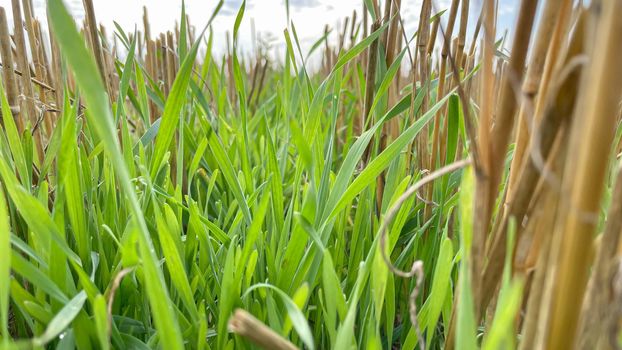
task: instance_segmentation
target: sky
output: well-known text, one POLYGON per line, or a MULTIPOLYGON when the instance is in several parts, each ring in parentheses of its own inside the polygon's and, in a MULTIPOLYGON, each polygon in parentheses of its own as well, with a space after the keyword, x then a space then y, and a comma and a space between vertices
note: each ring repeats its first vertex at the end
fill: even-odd
MULTIPOLYGON (((143 6, 147 7, 150 20, 152 33, 171 30, 181 14, 181 0, 93 0, 97 20, 112 32, 114 20, 126 31, 132 32, 136 26, 141 31, 143 6)), ((308 50, 315 41, 322 36, 325 24, 335 29, 331 34, 331 40, 335 40, 345 17, 350 16, 355 9, 361 14, 363 0, 290 0, 290 17, 294 24, 304 53, 308 50)), ((263 38, 269 40, 274 48, 273 55, 284 53, 284 38, 283 31, 288 25, 284 0, 247 0, 244 17, 239 32, 239 47, 246 51, 252 48, 251 27, 253 24, 257 34, 263 38)), ((237 13, 243 0, 225 0, 223 7, 213 23, 215 53, 224 53, 226 46, 226 33, 232 31, 237 13)), ((191 23, 199 29, 205 25, 217 4, 218 0, 185 0, 186 10, 189 15, 191 23)), ((499 0, 497 34, 513 27, 519 1, 513 0, 499 0)), ((422 0, 402 0, 402 16, 407 34, 412 35, 416 29, 422 0)), ((81 21, 84 15, 82 0, 64 0, 74 17, 81 21)), ((33 0, 36 17, 45 20, 45 0, 33 0)), ((477 18, 482 0, 471 0, 471 18, 477 18)), ((6 9, 8 18, 12 23, 11 0, 0 0, 0 5, 6 9)), ((450 0, 435 0, 436 10, 449 9, 450 0)), ((470 23, 471 30, 475 23, 470 23)))

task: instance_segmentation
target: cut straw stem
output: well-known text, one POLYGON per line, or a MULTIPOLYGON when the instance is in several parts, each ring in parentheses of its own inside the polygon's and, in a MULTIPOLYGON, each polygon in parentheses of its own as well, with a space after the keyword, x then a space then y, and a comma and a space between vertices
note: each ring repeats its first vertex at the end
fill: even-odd
POLYGON ((608 336, 608 331, 605 326, 605 321, 609 312, 609 306, 612 302, 610 288, 615 272, 615 260, 621 240, 619 235, 622 231, 622 172, 619 169, 612 197, 611 206, 608 211, 606 228, 602 236, 599 249, 596 255, 596 259, 586 295, 586 299, 583 304, 581 323, 579 329, 579 349, 592 349, 594 345, 598 343, 599 338, 604 338, 608 336))
MULTIPOLYGON (((12 107, 18 107, 19 103, 18 98, 19 93, 14 70, 13 55, 11 51, 11 40, 9 35, 8 24, 4 7, 0 7, 0 53, 3 64, 3 79, 4 87, 9 105, 12 107)), ((15 119, 20 135, 24 129, 23 121, 15 114, 15 119)), ((2 116, 5 118, 9 116, 2 116)))
POLYGON ((88 33, 92 47, 93 53, 98 67, 103 81, 105 82, 105 86, 109 87, 107 78, 105 72, 105 67, 103 61, 103 55, 101 45, 98 34, 97 27, 97 22, 96 18, 93 4, 92 0, 83 0, 83 5, 85 9, 87 28, 88 26, 88 33))
POLYGON ((475 196, 475 217, 473 221, 473 234, 471 250, 471 275, 473 279, 472 284, 475 305, 476 317, 481 317, 483 310, 481 299, 481 282, 479 278, 484 261, 483 256, 489 227, 492 208, 490 180, 491 158, 491 128, 493 117, 494 72, 493 67, 495 30, 494 17, 495 0, 486 0, 483 4, 483 10, 484 35, 482 39, 483 50, 480 92, 480 108, 478 132, 478 147, 481 173, 476 177, 475 196))
MULTIPOLYGON (((377 61, 378 57, 378 38, 370 44, 368 51, 368 59, 366 73, 365 100, 365 106, 362 117, 360 127, 361 132, 365 131, 365 127, 367 120, 370 116, 372 103, 375 90, 374 87, 377 61)), ((371 31, 372 33, 378 30, 380 26, 380 21, 375 21, 372 25, 371 31)))
MULTIPOLYGON (((551 41, 558 22, 563 18, 568 11, 561 11, 568 4, 567 0, 560 1, 546 1, 543 8, 541 17, 535 37, 535 41, 532 47, 526 74, 522 87, 522 94, 523 100, 519 109, 518 122, 518 127, 515 140, 515 147, 514 156, 511 163, 508 185, 508 191, 509 197, 512 197, 517 180, 520 173, 520 167, 523 162, 529 139, 529 131, 537 121, 538 112, 533 112, 533 105, 538 95, 539 91, 547 91, 546 87, 540 88, 540 84, 544 71, 547 58, 547 51, 552 52, 556 52, 558 48, 548 48, 554 45, 558 45, 558 42, 551 41), (530 115, 536 116, 533 121, 528 119, 530 115)), ((551 56, 548 60, 552 66, 555 62, 551 56)))
MULTIPOLYGON (((14 37, 17 50, 17 60, 18 66, 22 73, 21 80, 22 96, 23 100, 21 104, 22 108, 20 110, 25 113, 20 117, 27 120, 30 117, 31 127, 35 127, 38 115, 35 105, 35 98, 31 82, 31 74, 26 47, 24 34, 21 8, 19 0, 12 0, 12 5, 14 24, 14 37)), ((37 133, 34 137, 39 160, 43 160, 43 148, 40 133, 37 133)))
MULTIPOLYGON (((524 160, 520 171, 521 175, 514 192, 508 194, 507 208, 500 219, 501 221, 491 243, 488 255, 488 262, 482 272, 483 283, 481 304, 484 308, 492 297, 501 278, 506 249, 508 222, 510 218, 514 218, 516 222, 522 223, 526 215, 543 171, 542 163, 548 159, 552 148, 559 132, 569 124, 575 105, 578 94, 579 80, 582 66, 578 66, 571 70, 563 80, 557 83, 551 95, 551 101, 542 118, 534 134, 536 137, 530 147, 530 155, 538 158, 529 157, 524 160), (537 163, 534 159, 540 159, 537 163)), ((572 36, 569 49, 564 61, 567 64, 583 53, 583 31, 579 30, 572 36)), ((521 240, 521 226, 517 226, 516 241, 521 240)))
POLYGON ((509 64, 502 77, 500 92, 500 100, 496 108, 494 129, 492 133, 492 137, 490 171, 490 193, 489 204, 493 204, 497 195, 497 191, 493 190, 499 186, 505 165, 505 159, 510 138, 514 127, 517 102, 517 97, 520 93, 520 84, 522 80, 526 57, 538 2, 537 0, 524 0, 521 4, 509 64))
POLYGON ((275 350, 297 350, 298 348, 293 344, 268 327, 245 310, 237 309, 229 321, 229 329, 233 332, 245 338, 254 344, 264 349, 275 350))
POLYGON ((602 5, 602 19, 599 23, 591 66, 587 75, 582 91, 583 98, 577 110, 583 122, 574 123, 571 139, 571 149, 566 167, 566 172, 574 172, 568 187, 570 191, 568 214, 563 225, 558 228, 564 231, 564 239, 561 247, 559 269, 556 276, 549 336, 548 347, 552 349, 567 349, 572 347, 576 338, 576 332, 583 296, 586 286, 590 265, 588 249, 596 229, 599 208, 602 197, 615 130, 612 126, 616 124, 622 96, 622 67, 619 63, 619 59, 622 55, 622 43, 619 39, 619 34, 622 30, 622 1, 614 0, 603 0, 602 5))

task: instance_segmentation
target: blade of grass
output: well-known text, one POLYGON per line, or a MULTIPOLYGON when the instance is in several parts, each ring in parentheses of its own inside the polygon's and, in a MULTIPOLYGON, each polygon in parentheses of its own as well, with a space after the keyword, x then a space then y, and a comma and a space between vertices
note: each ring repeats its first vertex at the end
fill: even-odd
POLYGON ((9 337, 10 338, 8 325, 9 315, 9 308, 11 261, 11 256, 12 252, 10 240, 9 214, 7 209, 7 205, 4 193, 0 193, 0 255, 4 257, 0 261, 0 330, 2 333, 2 343, 4 348, 8 348, 9 337))

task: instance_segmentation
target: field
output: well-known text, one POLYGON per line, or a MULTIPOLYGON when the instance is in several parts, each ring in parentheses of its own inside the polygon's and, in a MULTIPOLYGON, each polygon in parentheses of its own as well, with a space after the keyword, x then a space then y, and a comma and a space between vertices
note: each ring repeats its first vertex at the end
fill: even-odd
POLYGON ((308 52, 303 53, 294 21, 282 32, 288 48, 275 60, 267 43, 257 41, 253 50, 240 47, 238 39, 247 1, 242 2, 224 55, 215 55, 211 24, 224 3, 220 0, 205 29, 193 26, 183 6, 176 27, 165 33, 152 33, 146 9, 141 25, 133 32, 99 26, 91 0, 84 0, 86 20, 77 24, 61 0, 47 0, 47 27, 34 18, 31 0, 12 0, 12 9, 0 9, 0 51, 2 63, 0 150, 0 349, 299 349, 614 349, 622 346, 619 329, 622 324, 622 177, 618 163, 622 149, 622 39, 622 1, 521 0, 511 41, 496 26, 497 1, 453 0, 446 10, 430 0, 422 0, 416 35, 407 36, 400 1, 367 0, 330 35, 329 26, 308 52), (479 17, 470 16, 469 8, 482 8, 479 17), (311 57, 316 57, 319 68, 309 69, 311 57))

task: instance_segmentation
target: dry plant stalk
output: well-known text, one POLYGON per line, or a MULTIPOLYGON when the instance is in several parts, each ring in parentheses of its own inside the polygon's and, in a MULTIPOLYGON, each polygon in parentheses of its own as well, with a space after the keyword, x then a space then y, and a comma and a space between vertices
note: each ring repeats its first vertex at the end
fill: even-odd
POLYGON ((344 21, 341 34, 340 33, 339 40, 338 51, 342 51, 345 47, 346 41, 346 37, 349 24, 349 17, 345 17, 344 21))
MULTIPOLYGON (((388 68, 392 64, 395 56, 397 43, 400 38, 400 34, 398 30, 400 14, 401 0, 387 0, 387 6, 390 10, 385 20, 391 20, 389 31, 385 31, 386 36, 384 41, 385 47, 385 63, 388 68), (390 6, 391 2, 394 5, 390 6)), ((396 139, 399 135, 400 129, 398 118, 394 118, 384 125, 383 125, 379 148, 379 152, 383 151, 386 147, 390 139, 396 139)), ((384 192, 386 171, 377 178, 376 196, 377 200, 377 207, 381 209, 384 192)), ((397 88, 399 73, 395 77, 395 84, 391 84, 387 92, 388 104, 390 106, 394 105, 398 94, 397 88)))
POLYGON ((367 7, 365 2, 363 2, 363 21, 362 19, 363 32, 362 34, 364 38, 368 36, 368 18, 369 16, 367 7))
POLYGON ((254 95, 257 83, 257 79, 259 74, 259 69, 261 62, 258 58, 255 62, 254 66, 251 71, 251 87, 247 97, 247 102, 246 100, 247 105, 250 105, 253 95, 254 95))
MULTIPOLYGON (((60 89, 62 78, 61 74, 62 74, 60 53, 55 39, 53 35, 49 35, 49 39, 51 58, 51 65, 49 71, 50 77, 51 77, 50 81, 53 86, 60 87, 54 90, 56 105, 58 109, 61 105, 63 100, 62 89, 60 89)), ((52 33, 49 27, 51 21, 48 21, 48 33, 52 33)))
MULTIPOLYGON (((41 79, 46 82, 50 82, 51 81, 49 72, 50 66, 45 49, 43 45, 42 35, 41 31, 40 24, 37 20, 33 20, 33 29, 37 44, 37 51, 38 59, 41 65, 40 69, 41 79)), ((45 106, 45 112, 43 116, 46 129, 48 135, 51 135, 54 127, 53 118, 52 120, 53 114, 48 112, 56 111, 56 109, 52 109, 48 107, 51 101, 56 101, 56 91, 53 89, 45 89, 42 85, 40 88, 40 100, 45 106), (52 100, 45 93, 49 91, 54 93, 52 100)), ((60 106, 60 103, 55 102, 56 106, 60 106)))
POLYGON ((42 78, 45 82, 50 82, 51 78, 50 67, 50 63, 47 52, 44 46, 44 41, 43 32, 40 21, 33 19, 33 28, 37 43, 39 58, 39 62, 41 62, 42 78))
POLYGON ((159 50, 161 59, 160 66, 160 70, 161 78, 163 85, 163 91, 167 96, 169 93, 169 75, 168 77, 169 72, 169 68, 168 61, 169 59, 166 47, 166 35, 163 33, 161 33, 157 46, 159 50))
MULTIPOLYGON (((157 55, 156 44, 153 40, 149 39, 145 39, 146 45, 146 51, 147 51, 145 59, 146 60, 147 72, 153 79, 157 79, 158 73, 157 66, 157 55)), ((154 122, 157 117, 157 108, 155 104, 152 100, 149 100, 149 109, 150 121, 154 122)), ((147 20, 146 26, 149 25, 147 20)))
POLYGON ((587 281, 590 265, 588 248, 595 232, 600 202, 602 197, 609 157, 614 138, 616 121, 618 117, 620 99, 622 95, 622 67, 619 63, 619 59, 622 55, 622 43, 618 35, 622 30, 622 20, 619 16, 622 11, 622 1, 614 0, 603 0, 602 5, 602 19, 599 24, 591 62, 582 91, 582 98, 577 109, 577 115, 582 121, 577 120, 572 130, 569 155, 566 166, 566 172, 573 172, 573 176, 568 182, 569 195, 568 212, 562 225, 557 228, 563 232, 564 239, 561 246, 559 269, 555 277, 555 288, 551 308, 552 313, 548 337, 548 347, 554 349, 570 348, 576 339, 576 334, 581 304, 587 281))
MULTIPOLYGON (((483 270, 482 278, 483 282, 481 300, 482 308, 485 308, 492 297, 501 278, 506 247, 508 220, 513 217, 520 224, 527 213, 535 190, 541 175, 542 162, 547 159, 559 131, 568 120, 574 108, 578 90, 580 71, 581 66, 572 68, 560 83, 549 91, 542 91, 541 98, 550 99, 541 117, 534 117, 539 120, 534 139, 527 151, 531 156, 524 159, 519 170, 512 169, 520 175, 513 191, 508 190, 505 209, 499 218, 500 222, 496 227, 496 231, 487 250, 488 262, 483 270), (533 156, 537 156, 540 161, 534 162, 533 156)), ((565 59, 555 64, 561 69, 581 55, 583 51, 583 31, 576 31, 565 59)), ((521 229, 519 224, 516 234, 516 239, 520 241, 521 229)))
POLYGON ((144 39, 145 43, 150 40, 152 39, 150 25, 148 15, 148 11, 146 6, 143 6, 143 21, 144 35, 144 39))
MULTIPOLYGON (((368 59, 366 73, 365 100, 365 105, 361 120, 360 127, 361 132, 365 131, 365 126, 369 117, 370 117, 375 89, 374 85, 376 72, 376 68, 378 56, 378 38, 370 44, 368 51, 368 59)), ((372 33, 376 31, 380 28, 380 21, 376 21, 372 24, 371 31, 372 33)))
MULTIPOLYGON (((419 25, 417 42, 418 50, 415 50, 415 61, 412 70, 412 82, 413 92, 416 92, 417 81, 423 81, 428 74, 428 58, 426 54, 426 47, 429 34, 429 21, 431 14, 431 0, 424 0, 422 5, 419 25)), ((427 150, 428 140, 428 125, 426 124, 423 129, 416 142, 413 142, 409 155, 414 153, 416 148, 419 169, 428 169, 427 161, 429 158, 427 150)), ((420 110, 427 110, 428 96, 429 86, 421 84, 420 89, 426 89, 420 110)), ((416 113, 421 113, 414 110, 414 101, 417 93, 412 93, 411 98, 411 104, 409 114, 411 120, 417 119, 416 113)))
POLYGON ((380 13, 381 13, 380 9, 379 0, 372 0, 373 10, 377 19, 379 19, 380 13))
MULTIPOLYGON (((31 75, 30 79, 31 83, 40 87, 47 91, 51 92, 55 92, 56 90, 51 86, 37 79, 31 75)), ((22 77, 23 75, 21 71, 17 69, 13 69, 14 74, 17 76, 22 77)), ((4 67, 3 66, 0 62, 0 67, 4 67)))
MULTIPOLYGON (((39 50, 38 46, 41 45, 37 41, 34 28, 32 14, 32 10, 30 7, 30 0, 22 0, 23 7, 24 13, 24 22, 26 26, 26 30, 28 34, 28 38, 32 59, 34 66, 35 76, 40 79, 44 81, 43 77, 44 75, 42 70, 43 66, 42 62, 40 61, 37 53, 39 50)), ((45 93, 41 88, 39 97, 45 93)))
MULTIPOLYGON (((8 26, 5 10, 4 8, 0 7, 0 53, 3 64, 3 79, 4 87, 9 105, 12 107, 18 107, 18 95, 19 93, 14 70, 13 69, 14 65, 12 56, 8 26)), ((19 133, 22 133, 24 129, 23 121, 15 114, 15 119, 19 133)))
POLYGON ((162 44, 165 46, 165 52, 167 56, 167 78, 168 92, 172 89, 173 84, 176 74, 176 58, 174 53, 174 49, 173 34, 169 31, 167 34, 166 45, 162 44))
MULTIPOLYGON (((516 231, 521 233, 514 248, 513 267, 514 274, 532 279, 532 284, 524 291, 523 298, 526 303, 526 315, 523 322, 522 331, 523 336, 520 345, 520 349, 533 349, 539 332, 539 318, 543 313, 541 307, 550 296, 547 290, 547 281, 546 277, 556 254, 557 240, 553 246, 550 232, 554 232, 555 216, 562 193, 560 192, 558 183, 551 181, 547 176, 543 176, 539 181, 531 202, 528 214, 529 218, 525 227, 518 227, 516 231)), ((556 177, 561 177, 566 156, 568 141, 568 127, 564 126, 558 133, 546 164, 546 171, 556 177)))
POLYGON ((481 30, 481 26, 484 12, 484 8, 483 7, 479 16, 478 15, 478 20, 476 24, 471 42, 471 46, 469 50, 468 56, 473 57, 475 54, 476 49, 477 45, 477 39, 481 30))
POLYGON ((511 164, 508 185, 508 193, 511 198, 520 173, 520 170, 528 144, 530 135, 529 130, 531 130, 537 121, 535 117, 530 126, 529 115, 536 115, 533 111, 534 102, 538 96, 539 91, 546 91, 546 89, 540 89, 540 85, 549 48, 551 44, 551 38, 556 27, 562 6, 569 1, 564 0, 562 1, 546 1, 544 7, 535 37, 535 42, 532 48, 526 74, 522 87, 522 101, 518 117, 518 123, 515 141, 515 151, 511 164))
POLYGON ((94 8, 92 0, 83 0, 83 4, 85 9, 86 19, 87 24, 88 28, 88 33, 97 65, 99 69, 101 76, 105 86, 109 87, 108 79, 107 78, 105 68, 103 61, 103 55, 100 41, 98 36, 97 25, 94 8))
MULTIPOLYGON (((552 241, 553 237, 549 234, 543 234, 543 239, 540 243, 540 253, 537 260, 532 278, 533 279, 527 300, 526 313, 522 330, 522 339, 519 346, 519 350, 529 350, 534 349, 537 337, 539 321, 538 317, 541 315, 542 305, 546 305, 545 300, 547 301, 546 290, 548 266, 552 266, 553 255, 550 251, 553 244, 552 241)), ((554 227, 554 219, 557 208, 558 199, 555 195, 555 191, 548 191, 544 196, 542 201, 545 211, 542 215, 541 219, 534 223, 533 231, 539 231, 550 232, 554 227)))
POLYGON ((622 171, 618 170, 615 188, 612 195, 613 199, 607 215, 608 221, 601 239, 600 247, 596 255, 596 259, 586 295, 583 305, 581 321, 579 329, 579 349, 591 349, 602 339, 607 337, 608 333, 604 323, 610 310, 609 305, 613 302, 610 288, 616 271, 616 266, 615 262, 618 248, 620 244, 620 234, 622 230, 622 171))
POLYGON ((529 47, 529 43, 538 2, 537 0, 524 0, 521 4, 509 65, 502 77, 500 90, 501 96, 500 101, 497 105, 495 116, 495 124, 492 137, 490 179, 491 197, 488 199, 490 204, 494 203, 495 189, 498 188, 504 168, 506 152, 514 125, 514 117, 516 112, 518 88, 514 88, 519 86, 522 79, 525 63, 525 58, 529 47))
POLYGON ((272 350, 297 350, 297 347, 286 339, 282 337, 246 311, 242 309, 236 309, 233 315, 229 321, 229 329, 236 334, 245 338, 261 348, 272 350))
POLYGON ((398 30, 401 6, 401 0, 388 0, 387 3, 393 3, 392 9, 393 10, 389 18, 393 18, 392 19, 388 32, 384 31, 387 33, 386 50, 386 64, 388 68, 393 61, 395 56, 396 50, 397 41, 400 40, 400 34, 398 30))
MULTIPOLYGON (((392 1, 390 0, 385 0, 384 5, 384 13, 382 17, 382 21, 385 22, 390 20, 391 19, 392 7, 392 1)), ((386 30, 382 33, 381 38, 381 43, 383 47, 387 47, 388 35, 390 34, 386 30)))
MULTIPOLYGON (((398 30, 399 24, 401 5, 401 0, 388 0, 387 2, 393 3, 392 10, 390 14, 391 21, 389 29, 387 33, 387 39, 385 49, 386 61, 386 66, 388 67, 393 63, 396 53, 396 47, 400 38, 400 34, 398 30)), ((399 136, 399 119, 392 119, 384 129, 385 138, 381 149, 384 149, 388 138, 394 139, 399 136)), ((398 90, 395 84, 389 86, 388 95, 389 106, 395 105, 396 97, 398 94, 398 90)), ((394 79, 397 84, 399 81, 399 72, 394 79)))
MULTIPOLYGON (((446 89, 447 63, 448 58, 451 53, 451 44, 453 32, 457 16, 458 7, 460 4, 460 0, 453 0, 450 9, 447 25, 444 32, 444 36, 442 39, 443 45, 441 51, 441 57, 439 75, 439 80, 437 92, 437 99, 440 99, 445 93, 446 89)), ((432 153, 430 157, 430 166, 432 170, 436 168, 436 159, 440 149, 441 119, 444 110, 442 107, 435 115, 433 135, 432 153)), ((432 198, 427 198, 429 202, 432 198)), ((429 194, 431 189, 429 187, 429 194)))
MULTIPOLYGON (((422 44, 425 44, 424 48, 427 52, 428 56, 431 56, 434 50, 435 45, 440 23, 440 16, 437 16, 433 21, 431 31, 427 25, 426 27, 429 32, 427 35, 428 39, 426 45, 425 41, 426 40, 422 40, 422 44)), ((429 17, 429 12, 428 14, 428 19, 429 17)), ((423 35, 422 38, 423 39, 423 35)))
MULTIPOLYGON (((457 46, 455 52, 455 58, 458 65, 460 68, 463 57, 466 40, 466 35, 468 23, 469 11, 470 0, 462 0, 461 6, 460 21, 460 25, 457 40, 457 46)), ((461 77, 454 75, 454 81, 457 85, 461 77)))
POLYGON ((353 10, 352 17, 352 19, 350 31, 350 44, 352 47, 355 43, 356 37, 357 21, 357 14, 356 10, 353 10))
POLYGON ((268 72, 269 64, 269 60, 265 59, 263 65, 261 69, 261 73, 258 86, 257 87, 255 95, 254 93, 254 98, 253 105, 257 105, 257 101, 263 90, 266 74, 267 70, 268 72))
POLYGON ((492 191, 490 178, 491 170, 491 129, 493 117, 493 111, 494 73, 493 68, 495 28, 494 19, 494 0, 486 0, 483 5, 484 15, 483 19, 484 27, 484 35, 482 39, 483 50, 482 55, 482 64, 480 94, 480 111, 478 131, 478 148, 481 173, 476 176, 475 193, 477 199, 474 204, 475 216, 473 223, 473 235, 471 251, 471 268, 472 284, 476 316, 480 318, 483 310, 480 293, 482 288, 479 276, 483 266, 485 245, 489 228, 492 205, 490 200, 492 191))
MULTIPOLYGON (((451 54, 450 49, 452 35, 457 15, 458 7, 460 3, 460 0, 453 0, 450 9, 450 11, 442 47, 440 68, 439 75, 439 80, 437 92, 437 99, 440 99, 445 93, 445 84, 447 72, 446 73, 448 56, 451 54)), ((432 149, 429 162, 429 167, 431 171, 437 168, 437 160, 441 147, 441 141, 440 137, 441 133, 442 123, 441 119, 445 108, 441 108, 436 114, 434 119, 432 139, 432 149)), ((425 200, 428 203, 432 202, 434 184, 431 184, 427 187, 425 200)), ((431 206, 427 203, 424 211, 424 220, 427 220, 431 214, 431 206)), ((442 167, 442 162, 439 163, 442 167)))
MULTIPOLYGON (((35 104, 35 98, 31 82, 31 74, 26 47, 24 34, 21 8, 19 0, 12 0, 12 7, 14 23, 14 37, 17 50, 17 58, 18 67, 22 73, 21 77, 22 99, 20 105, 27 108, 19 108, 22 113, 21 119, 29 119, 33 128, 37 123, 38 114, 35 104)), ((41 137, 41 133, 37 133, 34 138, 39 161, 43 161, 43 147, 41 137)))
POLYGON ((538 1, 534 0, 526 0, 521 3, 509 65, 503 74, 496 74, 501 79, 500 86, 500 102, 496 104, 496 109, 491 143, 489 185, 490 190, 487 204, 491 206, 488 211, 492 217, 493 206, 498 193, 497 189, 500 184, 505 167, 505 157, 511 135, 515 124, 514 119, 516 111, 518 90, 522 79, 532 28, 538 1))
MULTIPOLYGON (((26 27, 28 35, 30 50, 34 67, 35 77, 42 82, 46 82, 46 72, 45 74, 46 64, 42 56, 43 49, 38 36, 39 32, 34 20, 30 0, 22 0, 26 27)), ((41 116, 45 124, 46 131, 51 135, 53 125, 52 125, 49 113, 44 110, 41 116)), ((45 93, 45 89, 39 84, 39 90, 38 99, 43 105, 47 105, 47 99, 45 93)), ((45 132, 40 131, 40 135, 45 135, 45 132)), ((38 124, 39 130, 42 130, 41 125, 38 124)))

